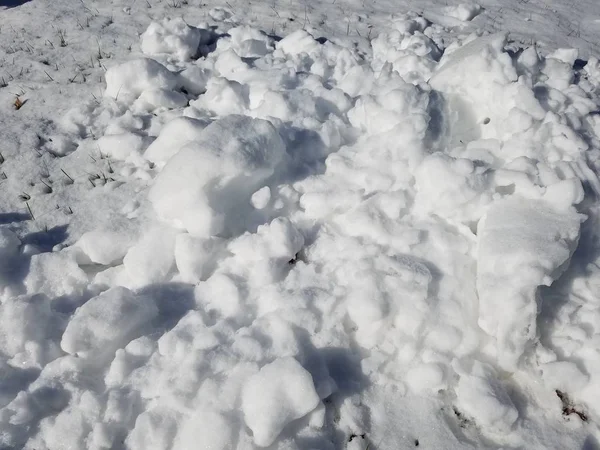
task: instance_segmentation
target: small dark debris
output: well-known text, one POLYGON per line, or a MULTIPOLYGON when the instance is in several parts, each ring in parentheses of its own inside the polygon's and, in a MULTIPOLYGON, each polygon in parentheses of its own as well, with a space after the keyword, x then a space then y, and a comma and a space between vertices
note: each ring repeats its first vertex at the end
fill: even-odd
POLYGON ((288 261, 289 266, 290 265, 293 265, 297 263, 299 257, 299 253, 296 253, 292 259, 288 261))
POLYGON ((415 447, 418 447, 420 444, 419 440, 417 439, 415 439, 414 443, 415 447))
POLYGON ((348 441, 348 442, 352 442, 354 439, 359 437, 363 439, 367 438, 365 433, 358 435, 354 433, 353 433, 349 436, 348 441))
POLYGON ((491 120, 489 117, 485 117, 487 118, 484 118, 483 123, 485 125, 489 124, 491 120))
POLYGON ((462 428, 466 428, 470 421, 467 417, 455 407, 453 405, 453 411, 455 415, 459 421, 459 426, 462 428))
POLYGON ((583 422, 587 422, 588 418, 586 414, 581 410, 576 407, 571 401, 567 394, 557 389, 555 392, 557 396, 558 396, 562 403, 562 412, 563 416, 567 417, 572 414, 577 415, 583 422))
POLYGON ((289 19, 288 17, 288 21, 290 22, 294 22, 295 20, 295 19, 290 17, 289 19))

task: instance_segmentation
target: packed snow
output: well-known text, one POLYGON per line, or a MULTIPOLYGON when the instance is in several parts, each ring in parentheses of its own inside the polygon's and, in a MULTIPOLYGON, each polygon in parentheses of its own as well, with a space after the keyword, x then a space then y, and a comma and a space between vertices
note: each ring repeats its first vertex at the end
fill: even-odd
POLYGON ((600 7, 586 0, 572 18, 587 13, 576 34, 546 25, 568 15, 565 6, 519 1, 497 9, 494 1, 366 5, 350 1, 258 4, 254 12, 239 2, 129 1, 43 4, 33 0, 0 2, 0 183, 0 449, 270 450, 455 448, 600 449, 600 179, 600 65, 598 48, 600 7), (50 16, 59 22, 47 31, 50 16))

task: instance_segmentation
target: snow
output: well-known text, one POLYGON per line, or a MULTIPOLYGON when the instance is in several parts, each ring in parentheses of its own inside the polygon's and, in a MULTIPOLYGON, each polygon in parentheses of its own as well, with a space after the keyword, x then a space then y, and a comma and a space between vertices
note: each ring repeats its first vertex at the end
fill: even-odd
POLYGON ((307 2, 171 1, 28 1, 0 5, 0 393, 0 448, 53 449, 273 449, 522 448, 533 449, 596 448, 600 436, 599 311, 600 82, 598 2, 498 1, 307 2))
POLYGON ((273 175, 275 168, 284 160, 285 150, 283 141, 271 123, 263 120, 237 115, 230 115, 215 121, 205 128, 197 139, 180 149, 168 162, 157 178, 149 193, 149 197, 159 217, 200 237, 206 237, 230 232, 230 228, 239 226, 239 223, 229 223, 225 220, 228 215, 234 216, 234 209, 243 208, 254 189, 273 175))
POLYGON ((146 58, 139 58, 122 64, 110 67, 106 72, 106 90, 105 95, 118 100, 121 95, 125 98, 129 97, 138 98, 144 91, 156 88, 170 90, 174 89, 178 84, 178 80, 175 74, 154 59, 146 58))
POLYGON ((191 59, 198 53, 200 45, 206 43, 209 34, 206 30, 203 34, 202 30, 188 26, 182 18, 172 19, 165 18, 161 23, 154 22, 150 24, 146 31, 140 37, 141 41, 140 46, 143 53, 150 56, 157 56, 163 54, 170 55, 179 60, 185 61, 191 59))
POLYGON ((78 241, 72 246, 81 250, 81 256, 77 256, 80 263, 97 264, 105 266, 115 263, 123 259, 131 243, 127 236, 116 232, 97 230, 84 233, 78 241))
POLYGON ((320 401, 314 387, 311 375, 294 359, 289 357, 279 359, 262 367, 258 373, 249 378, 243 389, 242 396, 242 408, 246 424, 252 430, 254 442, 261 447, 268 447, 273 443, 284 427, 293 421, 304 416, 316 408, 320 401))
POLYGON ((500 366, 506 370, 513 370, 535 339, 538 312, 537 288, 541 285, 549 286, 561 273, 577 245, 580 222, 583 218, 571 210, 555 211, 543 201, 511 198, 494 203, 478 226, 478 261, 477 288, 479 296, 479 326, 496 339, 498 350, 497 358, 500 366))
POLYGON ((142 326, 154 318, 158 312, 152 300, 146 297, 134 294, 126 288, 117 287, 107 291, 89 300, 75 311, 65 330, 61 340, 61 347, 66 353, 85 358, 96 358, 102 353, 120 348, 124 342, 128 342, 142 326))

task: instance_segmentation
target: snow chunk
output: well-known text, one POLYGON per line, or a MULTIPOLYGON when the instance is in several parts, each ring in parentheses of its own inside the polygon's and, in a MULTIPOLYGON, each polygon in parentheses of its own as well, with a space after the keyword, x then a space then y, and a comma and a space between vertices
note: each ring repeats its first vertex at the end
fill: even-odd
POLYGON ((447 384, 443 368, 439 364, 431 363, 421 364, 409 370, 406 375, 406 381, 412 390, 417 393, 432 392, 436 392, 446 387, 447 384))
POLYGON ((100 152, 115 159, 125 161, 129 159, 138 160, 145 145, 143 137, 133 133, 121 133, 123 134, 108 135, 102 136, 97 142, 100 152))
POLYGON ((380 77, 377 89, 373 89, 371 94, 359 97, 353 109, 348 112, 348 117, 352 125, 370 134, 376 134, 390 131, 396 127, 398 131, 406 134, 405 140, 410 140, 416 134, 424 134, 429 119, 427 115, 426 110, 429 101, 427 93, 416 86, 405 82, 396 75, 389 74, 389 79, 385 76, 380 77))
POLYGON ((144 91, 136 101, 133 106, 133 109, 137 112, 149 112, 159 108, 172 109, 183 107, 187 105, 188 103, 187 97, 182 93, 170 90, 159 88, 154 89, 149 89, 144 91))
POLYGON ((481 216, 483 207, 491 201, 491 195, 485 193, 489 183, 486 174, 486 167, 476 167, 470 159, 455 159, 443 153, 435 153, 427 156, 415 172, 415 186, 417 190, 415 201, 415 210, 429 214, 437 214, 443 217, 457 219, 464 222, 471 220, 478 220, 481 216))
POLYGON ((105 292, 98 296, 91 299, 77 310, 68 324, 61 341, 61 347, 65 352, 85 357, 95 357, 97 353, 111 352, 126 345, 135 335, 141 327, 156 317, 158 313, 157 307, 149 297, 138 295, 123 287, 116 287, 105 292))
POLYGON ((182 18, 178 18, 170 19, 166 18, 161 22, 152 22, 147 29, 141 36, 141 49, 143 53, 151 56, 167 54, 180 61, 184 61, 189 60, 197 56, 200 45, 207 43, 210 38, 210 33, 211 32, 188 26, 182 18))
POLYGON ((210 71, 196 66, 190 66, 179 73, 180 84, 187 92, 195 95, 199 95, 205 92, 208 81, 212 75, 210 71))
MULTIPOLYGON (((285 147, 282 139, 271 123, 264 120, 234 115, 216 121, 207 127, 194 142, 190 143, 173 156, 159 175, 150 191, 149 197, 158 215, 176 226, 187 229, 190 234, 201 236, 216 235, 228 227, 227 219, 229 215, 241 215, 244 207, 250 209, 249 200, 251 195, 274 171, 277 165, 283 161, 285 154, 285 147)), ((236 226, 232 220, 231 225, 236 226)))
POLYGON ((233 279, 224 274, 216 273, 206 281, 198 284, 195 290, 196 303, 205 310, 226 317, 232 317, 242 312, 242 305, 243 295, 233 279))
POLYGON ((538 286, 551 284, 564 270, 578 242, 581 217, 570 208, 560 211, 553 210, 550 204, 542 200, 527 200, 516 196, 494 203, 480 222, 478 228, 479 245, 478 249, 477 286, 479 297, 479 326, 496 339, 499 365, 506 370, 514 370, 526 349, 536 336, 536 319, 538 312, 536 293, 538 286))
POLYGON ((247 88, 243 85, 236 81, 232 81, 221 77, 213 77, 208 82, 206 88, 206 92, 195 101, 190 102, 190 105, 200 109, 206 109, 217 115, 224 116, 230 114, 243 114, 248 110, 249 102, 247 88))
POLYGON ((442 9, 443 13, 448 16, 452 17, 464 22, 470 21, 476 17, 481 11, 481 7, 476 4, 467 4, 463 3, 456 6, 450 6, 442 9))
POLYGON ((263 32, 248 26, 239 26, 229 30, 228 33, 231 37, 231 46, 238 56, 245 58, 250 58, 261 57, 272 51, 270 38, 263 32))
POLYGON ((269 187, 265 186, 254 193, 251 198, 251 202, 253 206, 257 209, 264 209, 268 204, 271 198, 271 192, 269 187))
POLYGON ((175 259, 178 270, 185 281, 192 282, 197 282, 202 280, 206 280, 216 264, 216 256, 217 252, 220 247, 220 240, 212 238, 209 239, 197 238, 185 233, 177 235, 175 242, 175 259))
POLYGON ((252 279, 256 280, 260 284, 277 279, 288 265, 287 263, 294 258, 304 245, 304 238, 288 218, 280 217, 273 220, 270 224, 259 226, 255 234, 247 233, 237 238, 229 244, 228 250, 240 260, 244 262, 243 266, 247 267, 252 279))
POLYGON ((459 367, 455 367, 460 376, 456 391, 458 409, 475 420, 478 425, 497 433, 508 433, 518 418, 518 412, 503 386, 498 382, 498 376, 492 367, 475 360, 470 371, 459 367))
POLYGON ((79 268, 74 255, 64 252, 54 253, 45 253, 33 255, 30 262, 29 271, 24 281, 25 286, 28 294, 32 294, 42 292, 52 298, 75 294, 82 292, 88 282, 88 278, 83 270, 79 268))
POLYGON ((105 76, 107 85, 105 95, 115 99, 132 98, 137 98, 144 91, 150 89, 161 88, 169 90, 176 88, 178 84, 178 77, 157 61, 147 58, 140 58, 112 67, 108 69, 105 76))
POLYGON ((318 50, 321 44, 313 38, 314 37, 304 30, 298 30, 293 32, 277 43, 276 48, 285 54, 290 55, 298 55, 302 53, 309 54, 318 50))
POLYGON ((579 56, 579 52, 577 49, 569 48, 560 48, 547 55, 547 58, 555 59, 563 62, 567 64, 572 67, 579 56))
POLYGON ((242 399, 242 407, 246 424, 253 431, 255 445, 266 447, 272 444, 287 424, 302 417, 314 410, 321 401, 315 389, 311 375, 292 357, 279 359, 265 366, 256 374, 249 379, 243 388, 242 399))
MULTIPOLYGON (((92 231, 83 234, 74 246, 81 250, 87 261, 79 261, 82 263, 94 263, 104 265, 109 265, 122 259, 125 255, 131 243, 129 238, 119 233, 108 231, 92 231)), ((78 256, 79 260, 82 257, 78 256)))
POLYGON ((156 227, 145 234, 127 253, 124 258, 123 263, 125 270, 121 275, 121 284, 131 287, 139 287, 149 284, 164 281, 174 266, 174 256, 175 234, 171 229, 167 229, 160 227, 156 227))
POLYGON ((48 338, 51 336, 54 321, 49 299, 45 295, 39 294, 32 296, 22 296, 11 298, 0 305, 0 352, 12 358, 12 362, 18 367, 25 367, 41 365, 47 363, 52 357, 48 354, 48 350, 56 350, 54 357, 58 356, 58 346, 48 338))
POLYGON ((183 147, 186 143, 197 140, 201 137, 202 132, 206 126, 206 122, 199 120, 186 117, 179 117, 165 124, 161 130, 157 138, 147 149, 144 154, 147 159, 155 163, 164 164, 183 147))
POLYGON ((447 51, 441 61, 436 72, 428 83, 436 90, 444 93, 448 108, 448 124, 451 134, 452 146, 482 138, 487 139, 507 139, 519 132, 526 130, 532 126, 533 119, 542 120, 546 114, 536 98, 532 90, 523 80, 519 79, 512 59, 504 50, 506 34, 495 34, 478 38, 453 51, 447 51))

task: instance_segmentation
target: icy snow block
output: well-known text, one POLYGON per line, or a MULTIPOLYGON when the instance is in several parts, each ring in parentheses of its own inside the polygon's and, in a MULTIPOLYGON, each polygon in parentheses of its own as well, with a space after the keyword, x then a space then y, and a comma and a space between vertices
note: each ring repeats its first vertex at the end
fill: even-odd
POLYGON ((177 227, 186 229, 190 234, 200 237, 206 237, 220 233, 226 228, 226 219, 231 215, 243 220, 244 208, 251 209, 250 197, 274 172, 276 168, 284 159, 286 153, 284 142, 273 125, 269 121, 236 115, 231 115, 212 123, 192 142, 186 145, 170 159, 158 176, 153 186, 150 190, 149 197, 157 214, 164 220, 177 227))
POLYGON ((259 372, 251 377, 244 386, 242 394, 242 407, 246 424, 252 430, 255 444, 261 447, 267 447, 274 442, 286 425, 295 420, 305 416, 316 408, 320 401, 311 376, 293 357, 285 357, 264 366, 259 372))
POLYGON ((126 345, 139 331, 146 324, 157 316, 158 310, 151 298, 135 294, 126 288, 115 287, 93 298, 77 309, 67 326, 61 341, 61 347, 65 352, 83 357, 88 357, 100 353, 111 352, 126 345))
POLYGON ((537 288, 541 285, 549 286, 565 269, 578 242, 581 218, 571 207, 556 211, 547 201, 513 197, 493 203, 478 226, 477 287, 479 298, 479 326, 496 340, 498 362, 503 369, 510 371, 515 370, 523 354, 536 336, 536 318, 538 313, 537 288))
POLYGON ((140 58, 109 68, 105 75, 107 86, 105 93, 106 96, 116 99, 131 98, 138 98, 143 91, 151 89, 160 88, 168 90, 172 90, 178 86, 178 77, 157 61, 147 58, 140 58))
POLYGON ((199 120, 186 117, 178 117, 167 123, 161 130, 156 140, 145 151, 144 156, 150 161, 156 163, 165 163, 183 147, 186 143, 199 139, 203 130, 206 128, 206 122, 199 120))
MULTIPOLYGON (((520 110, 539 120, 543 119, 545 113, 532 91, 523 81, 519 81, 513 60, 504 50, 506 35, 502 33, 477 38, 452 52, 446 52, 433 76, 429 81, 429 85, 435 90, 443 93, 446 106, 446 115, 444 122, 448 127, 453 144, 480 139, 503 139, 514 132, 509 120, 515 120, 515 112, 520 110)), ((520 126, 528 128, 527 122, 520 119, 520 126)))
POLYGON ((203 30, 188 26, 182 18, 176 18, 174 19, 165 19, 160 22, 152 22, 147 29, 141 36, 141 48, 142 52, 148 55, 157 55, 166 54, 180 61, 190 60, 198 55, 200 45, 206 44, 210 38, 211 33, 207 30, 203 30))
POLYGON ((429 82, 434 89, 444 91, 446 87, 456 87, 467 84, 473 81, 473 77, 466 76, 468 68, 477 67, 483 70, 478 76, 491 76, 504 85, 508 81, 516 81, 516 75, 509 55, 503 51, 507 38, 506 33, 496 33, 477 38, 448 54, 440 61, 438 69, 429 82))

